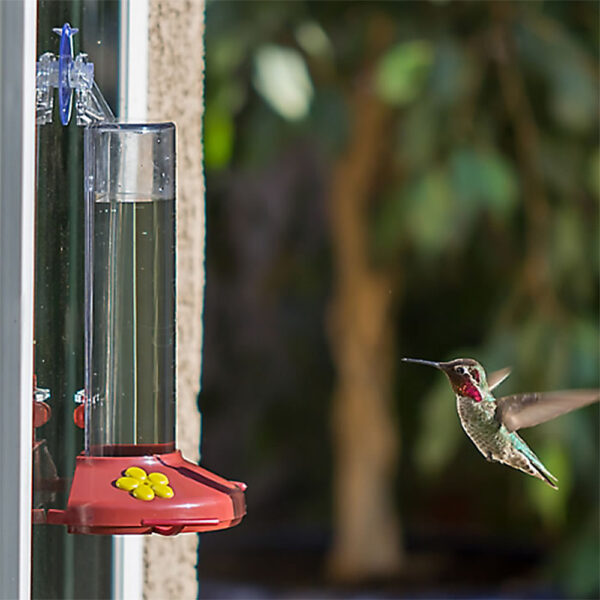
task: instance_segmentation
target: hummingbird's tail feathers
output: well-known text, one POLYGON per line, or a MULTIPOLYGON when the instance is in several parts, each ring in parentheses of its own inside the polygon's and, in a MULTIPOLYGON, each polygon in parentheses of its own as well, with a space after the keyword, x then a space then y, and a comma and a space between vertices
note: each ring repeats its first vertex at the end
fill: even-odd
POLYGON ((558 479, 544 466, 542 462, 521 437, 515 433, 511 434, 513 442, 514 451, 509 461, 502 461, 507 464, 541 480, 550 485, 553 489, 558 490, 558 479))
POLYGON ((521 460, 516 460, 513 458, 510 462, 506 461, 499 461, 506 465, 519 470, 526 474, 537 478, 544 482, 554 489, 558 491, 558 479, 548 471, 544 467, 540 462, 536 462, 525 456, 521 456, 521 460))
POLYGON ((557 483, 558 483, 558 479, 542 467, 537 467, 539 466, 535 464, 531 464, 536 471, 535 476, 544 481, 551 487, 556 490, 559 490, 557 483))
POLYGON ((526 444, 524 439, 515 433, 512 435, 520 442, 517 447, 519 451, 527 461, 530 469, 530 474, 546 482, 551 487, 556 490, 558 489, 558 479, 548 471, 542 462, 531 448, 526 444))

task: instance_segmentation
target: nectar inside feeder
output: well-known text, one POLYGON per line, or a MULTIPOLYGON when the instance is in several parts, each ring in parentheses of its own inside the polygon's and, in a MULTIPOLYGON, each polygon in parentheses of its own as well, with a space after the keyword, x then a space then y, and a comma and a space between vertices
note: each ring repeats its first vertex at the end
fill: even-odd
POLYGON ((67 525, 71 533, 121 534, 198 532, 227 528, 240 522, 245 513, 244 484, 228 481, 184 459, 176 447, 175 312, 176 308, 175 281, 176 210, 175 191, 175 127, 173 123, 139 124, 98 123, 85 128, 84 139, 86 223, 85 320, 85 391, 79 395, 84 413, 85 450, 77 459, 67 509, 48 511, 48 522, 67 525))

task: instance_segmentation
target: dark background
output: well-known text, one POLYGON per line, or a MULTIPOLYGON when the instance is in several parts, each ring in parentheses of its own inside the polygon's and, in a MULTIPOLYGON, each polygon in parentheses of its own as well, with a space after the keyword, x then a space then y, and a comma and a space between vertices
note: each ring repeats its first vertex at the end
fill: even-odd
POLYGON ((199 568, 202 597, 305 597, 310 596, 594 598, 599 594, 598 409, 595 405, 523 433, 525 439, 560 481, 560 492, 518 472, 484 460, 460 429, 450 388, 439 372, 400 363, 402 355, 441 360, 463 356, 475 357, 490 371, 511 365, 514 372, 500 393, 598 386, 598 215, 600 155, 598 129, 598 4, 593 2, 208 2, 206 17, 205 159, 207 188, 206 300, 203 387, 199 402, 204 418, 203 465, 247 484, 248 516, 236 530, 201 537, 199 568), (336 251, 343 214, 332 200, 351 147, 364 154, 370 170, 361 225, 368 243, 358 250, 362 261, 390 287, 386 331, 392 335, 380 358, 390 362, 393 402, 385 406, 400 449, 392 487, 404 562, 398 572, 387 577, 360 577, 350 583, 331 578, 327 565, 337 522, 332 499, 336 474, 336 437, 332 435, 333 397, 344 376, 335 359, 336 336, 355 327, 351 319, 331 328, 332 307, 344 262, 336 251), (356 143, 357 97, 385 115, 385 131, 356 143))

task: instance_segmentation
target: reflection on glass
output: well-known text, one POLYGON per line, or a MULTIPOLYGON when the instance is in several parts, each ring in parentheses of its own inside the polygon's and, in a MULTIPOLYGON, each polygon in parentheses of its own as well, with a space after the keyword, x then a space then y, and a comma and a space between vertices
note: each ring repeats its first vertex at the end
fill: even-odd
MULTIPOLYGON (((34 480, 33 500, 36 508, 65 508, 76 458, 83 448, 83 433, 73 422, 74 394, 83 387, 84 377, 84 260, 83 131, 73 122, 67 127, 61 126, 56 98, 52 123, 37 127, 37 145, 35 279, 35 372, 39 386, 50 390, 51 396, 48 403, 52 410, 51 419, 36 431, 38 440, 43 440, 47 449, 34 450, 34 465, 43 475, 34 480), (58 480, 54 476, 49 457, 56 466, 58 480)), ((35 524, 32 533, 32 598, 110 598, 112 586, 112 539, 108 536, 70 535, 64 527, 35 524)), ((37 58, 45 52, 58 53, 60 38, 52 30, 66 22, 80 29, 74 40, 74 52, 87 51, 94 66, 95 79, 111 107, 116 109, 119 78, 120 2, 100 0, 67 1, 37 0, 37 58)))

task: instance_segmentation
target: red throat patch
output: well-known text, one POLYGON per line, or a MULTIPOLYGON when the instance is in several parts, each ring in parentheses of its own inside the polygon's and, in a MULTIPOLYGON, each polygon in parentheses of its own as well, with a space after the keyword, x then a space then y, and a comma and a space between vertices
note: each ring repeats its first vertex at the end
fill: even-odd
POLYGON ((457 391, 462 396, 469 397, 473 399, 474 401, 478 402, 482 402, 482 395, 474 384, 469 381, 464 382, 457 391))

